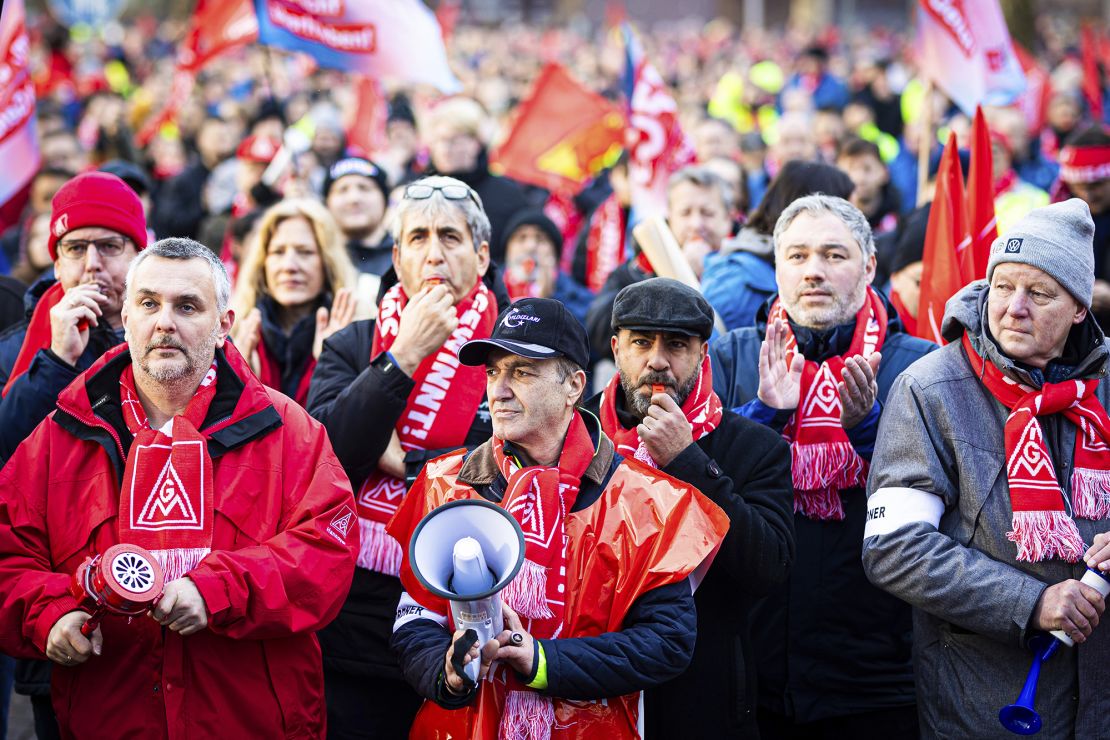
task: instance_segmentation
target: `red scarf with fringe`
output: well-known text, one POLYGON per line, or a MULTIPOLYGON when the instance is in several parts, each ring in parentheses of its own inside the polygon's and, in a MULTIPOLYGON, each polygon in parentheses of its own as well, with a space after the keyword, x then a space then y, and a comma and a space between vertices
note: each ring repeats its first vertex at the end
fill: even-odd
MULTIPOLYGON (((799 406, 784 429, 783 435, 791 444, 795 511, 815 520, 844 520, 844 513, 839 491, 865 486, 868 465, 854 450, 841 423, 842 406, 837 387, 845 366, 844 358, 859 355, 866 357, 881 349, 886 333, 888 317, 885 306, 874 290, 868 287, 864 303, 856 316, 856 325, 849 348, 844 355, 831 357, 821 363, 806 360, 802 374, 799 406)), ((787 327, 788 339, 786 362, 788 366, 797 351, 797 342, 790 327, 787 313, 780 299, 776 299, 768 315, 768 325, 780 318, 787 327)))
POLYGON ((1072 506, 1075 517, 1092 520, 1110 519, 1110 418, 1094 395, 1099 380, 1072 380, 1056 383, 1045 383, 1039 391, 1008 378, 993 363, 984 361, 976 352, 965 332, 961 341, 972 368, 994 398, 1011 411, 1005 423, 1006 470, 1013 514, 1013 528, 1006 537, 1017 545, 1017 561, 1033 562, 1056 558, 1074 563, 1080 560, 1086 548, 1073 520, 1064 507, 1063 496, 1037 417, 1060 413, 1077 427, 1072 480, 1072 506))
POLYGON ((12 386, 20 376, 27 372, 34 357, 40 349, 50 348, 52 337, 50 315, 51 309, 61 301, 65 292, 59 280, 43 293, 36 305, 26 331, 25 337, 2 393, 5 397, 12 386))
POLYGON ((625 261, 625 233, 627 225, 625 215, 615 195, 611 195, 597 209, 590 223, 586 245, 586 285, 594 294, 600 291, 612 271, 625 261))
MULTIPOLYGON (((499 470, 508 482, 501 505, 523 527, 525 542, 525 560, 519 574, 501 593, 502 599, 522 617, 525 629, 537 639, 552 639, 562 634, 566 607, 566 561, 567 547, 566 520, 578 495, 581 479, 597 451, 580 414, 575 412, 568 430, 557 467, 536 466, 522 467, 519 461, 505 452, 503 440, 493 437, 493 452, 499 470)), ((505 738, 549 738, 555 719, 553 700, 523 686, 512 675, 502 719, 500 737, 505 738)))
MULTIPOLYGON (((710 357, 706 354, 699 371, 697 382, 681 408, 692 427, 692 440, 697 441, 719 427, 723 414, 723 407, 719 397, 713 390, 710 357)), ((603 432, 612 439, 618 452, 625 457, 631 457, 654 468, 659 468, 640 438, 636 427, 627 430, 620 422, 616 408, 616 400, 622 389, 619 372, 612 378, 603 391, 599 411, 603 432)))
POLYGON ((208 452, 206 439, 199 431, 216 391, 216 366, 214 362, 184 411, 172 419, 172 437, 152 428, 135 387, 133 365, 127 364, 120 376, 120 396, 124 420, 134 438, 126 459, 120 498, 119 541, 147 548, 162 567, 167 583, 188 574, 211 551, 214 503, 213 462, 208 452))
MULTIPOLYGON (((479 279, 469 295, 455 306, 459 321, 456 329, 442 347, 424 359, 413 374, 414 388, 395 427, 403 450, 451 448, 463 444, 485 392, 485 368, 460 365, 457 352, 466 341, 490 337, 497 317, 497 307, 495 297, 479 279)), ((401 504, 406 488, 404 480, 375 469, 359 489, 356 498, 362 540, 357 565, 370 570, 395 576, 399 574, 402 557, 401 546, 385 531, 385 526, 401 504)), ((397 336, 401 313, 409 299, 398 282, 383 296, 375 326, 370 361, 391 347, 397 336)))

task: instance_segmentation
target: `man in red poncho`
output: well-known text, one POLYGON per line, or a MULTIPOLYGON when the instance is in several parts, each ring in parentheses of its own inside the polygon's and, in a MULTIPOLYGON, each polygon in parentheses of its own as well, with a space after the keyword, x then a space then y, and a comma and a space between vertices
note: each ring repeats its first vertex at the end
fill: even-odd
POLYGON ((406 558, 401 569, 403 593, 392 639, 406 677, 426 699, 409 737, 637 738, 639 692, 676 676, 688 666, 696 634, 696 615, 688 577, 719 545, 729 525, 725 513, 695 489, 637 461, 620 457, 594 415, 579 410, 589 353, 585 331, 563 305, 551 299, 526 298, 509 306, 489 339, 469 341, 458 353, 461 364, 485 367, 494 437, 471 453, 460 450, 429 461, 389 525, 389 532, 405 546, 422 517, 442 504, 459 499, 487 499, 502 505, 522 526, 526 546, 521 571, 502 593, 507 629, 485 645, 449 624, 447 605, 421 588, 406 558), (454 666, 481 660, 477 685, 454 666))
POLYGON ((57 410, 20 446, 0 474, 0 651, 22 657, 47 657, 54 662, 52 695, 62 737, 324 737, 325 727, 323 675, 315 632, 335 616, 349 587, 359 540, 351 488, 321 426, 289 398, 262 386, 226 338, 234 317, 227 307, 231 287, 222 265, 205 246, 186 239, 167 239, 150 247, 131 264, 122 312, 128 343, 109 351, 58 396, 57 410), (165 589, 148 616, 107 616, 88 638, 79 631, 89 617, 71 578, 84 559, 122 542, 146 548, 165 571, 165 589))

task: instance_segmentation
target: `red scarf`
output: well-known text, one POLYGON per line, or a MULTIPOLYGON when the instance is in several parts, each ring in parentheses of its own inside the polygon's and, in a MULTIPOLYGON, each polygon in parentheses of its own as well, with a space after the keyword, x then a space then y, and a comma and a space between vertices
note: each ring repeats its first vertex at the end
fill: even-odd
POLYGON ((889 297, 894 308, 907 334, 917 336, 917 318, 911 315, 896 290, 892 290, 889 297))
MULTIPOLYGON (((713 391, 710 359, 708 353, 701 365, 696 385, 682 405, 682 411, 693 428, 692 440, 697 441, 718 427, 723 415, 723 407, 718 395, 713 391)), ((636 427, 625 429, 617 416, 616 399, 622 391, 619 373, 609 382, 603 392, 600 405, 600 418, 602 429, 613 441, 618 452, 625 457, 631 457, 654 468, 659 466, 650 455, 640 438, 636 427)))
POLYGON ((994 195, 995 199, 1012 189, 1019 182, 1017 174, 1013 169, 1010 169, 993 182, 994 195))
POLYGON ((1075 380, 1045 384, 1038 390, 1020 384, 1004 375, 993 363, 986 362, 975 352, 965 332, 962 342, 972 368, 994 398, 1011 411, 1004 426, 1008 484, 1013 515, 1013 530, 1006 536, 1017 545, 1017 561, 1035 562, 1057 557, 1072 563, 1079 561, 1086 548, 1074 522, 1065 509, 1060 484, 1054 471, 1037 417, 1061 413, 1077 427, 1072 482, 1074 516, 1085 519, 1098 520, 1110 518, 1110 421, 1094 393, 1099 380, 1075 380))
POLYGON ((604 285, 610 273, 624 261, 626 221, 625 215, 615 195, 611 195, 597 209, 591 221, 587 238, 586 273, 586 286, 595 293, 599 292, 604 285))
POLYGON ((119 541, 145 547, 160 562, 167 583, 188 574, 211 551, 214 502, 213 466, 204 435, 198 432, 216 392, 216 366, 214 362, 183 413, 172 419, 172 437, 152 429, 135 387, 133 367, 128 363, 120 376, 120 395, 124 420, 134 438, 126 459, 120 498, 119 541))
MULTIPOLYGON (((880 349, 885 338, 888 318, 884 303, 869 286, 864 303, 856 316, 856 326, 850 346, 844 355, 829 358, 820 364, 806 359, 802 375, 799 406, 784 429, 783 435, 791 444, 795 511, 816 520, 843 520, 845 515, 839 491, 865 485, 867 464, 853 449, 841 422, 842 406, 837 388, 845 366, 844 358, 859 355, 866 357, 880 349)), ((781 318, 788 329, 788 344, 786 360, 788 366, 796 352, 797 343, 789 324, 788 317, 780 299, 775 299, 768 318, 768 325, 781 318)))
POLYGON ((2 391, 2 396, 6 396, 12 386, 20 376, 27 372, 34 357, 40 349, 50 348, 52 337, 50 315, 51 309, 61 301, 65 292, 59 280, 45 291, 37 303, 27 327, 25 337, 7 382, 2 391))
MULTIPOLYGON (((493 296, 480 279, 469 295, 455 307, 459 320, 458 326, 442 347, 422 361, 413 376, 415 386, 395 427, 404 451, 457 447, 464 441, 485 391, 485 368, 460 365, 457 355, 459 349, 466 341, 490 337, 496 320, 497 306, 493 296)), ((401 547, 385 530, 385 525, 397 510, 407 488, 404 481, 375 469, 361 486, 356 499, 362 538, 358 562, 359 567, 394 576, 399 574, 402 557, 401 547)), ((383 297, 376 322, 371 353, 371 361, 391 347, 397 336, 401 313, 409 300, 398 282, 383 297)))
MULTIPOLYGON (((258 348, 259 366, 259 378, 264 385, 282 392, 282 370, 279 362, 266 345, 264 337, 260 335, 258 348)), ((306 404, 307 396, 312 376, 317 360, 310 356, 292 399, 304 408, 306 404)))
MULTIPOLYGON (((503 440, 493 437, 493 451, 498 468, 508 483, 501 504, 522 527, 526 543, 524 564, 516 577, 502 592, 502 599, 526 620, 525 629, 539 640, 559 637, 563 631, 566 606, 566 562, 567 547, 566 520, 578 494, 582 477, 596 453, 595 448, 580 414, 574 413, 557 467, 534 466, 522 467, 519 461, 505 452, 503 440)), ((501 726, 501 738, 549 738, 555 719, 552 700, 522 686, 515 676, 511 676, 501 726)))

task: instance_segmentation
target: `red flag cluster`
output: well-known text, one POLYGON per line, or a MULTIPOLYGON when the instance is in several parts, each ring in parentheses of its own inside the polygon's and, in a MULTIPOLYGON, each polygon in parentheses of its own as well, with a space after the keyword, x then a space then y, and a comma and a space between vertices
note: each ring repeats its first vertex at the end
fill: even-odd
POLYGON ((990 248, 997 235, 992 182, 992 162, 989 133, 981 108, 977 108, 972 131, 971 161, 966 194, 954 132, 950 133, 940 163, 925 239, 920 299, 918 304, 917 335, 942 345, 941 326, 946 301, 970 282, 985 277, 990 248))

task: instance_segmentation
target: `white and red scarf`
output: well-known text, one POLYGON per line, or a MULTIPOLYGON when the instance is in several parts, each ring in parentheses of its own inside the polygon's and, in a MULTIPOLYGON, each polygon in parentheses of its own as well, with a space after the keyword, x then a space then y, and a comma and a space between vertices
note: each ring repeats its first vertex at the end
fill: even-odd
MULTIPOLYGON (((805 360, 801 382, 799 406, 784 429, 783 435, 791 444, 795 511, 815 520, 844 520, 844 513, 840 491, 866 485, 867 464, 852 447, 841 421, 842 406, 837 387, 845 366, 844 358, 859 355, 867 357, 881 348, 886 334, 888 316, 884 304, 872 288, 868 287, 864 303, 856 316, 856 325, 849 348, 844 355, 831 357, 821 363, 805 360)), ((790 327, 787 313, 780 299, 775 300, 768 317, 768 325, 780 318, 788 329, 787 366, 797 351, 797 342, 790 327)))
MULTIPOLYGON (((713 390, 710 358, 708 353, 701 364, 696 384, 682 405, 682 411, 692 427, 692 440, 696 442, 718 427, 723 415, 723 407, 719 397, 713 390)), ((620 422, 616 407, 616 400, 622 389, 619 372, 611 380, 603 391, 599 410, 602 429, 613 441, 618 452, 626 458, 631 457, 654 468, 659 467, 643 443, 636 428, 626 429, 620 422)))
POLYGON ((625 232, 627 225, 625 215, 615 195, 611 195, 597 209, 591 221, 587 237, 586 272, 586 286, 595 293, 600 291, 612 271, 625 261, 625 232))
POLYGON ((216 365, 214 361, 183 413, 172 418, 171 437, 160 430, 152 429, 135 387, 133 367, 129 363, 120 375, 120 390, 123 418, 133 438, 126 460, 121 489, 119 517, 119 541, 145 547, 161 565, 167 582, 183 577, 211 552, 214 503, 213 462, 208 452, 206 438, 199 431, 216 391, 216 365))
MULTIPOLYGON (((413 376, 415 386, 395 427, 403 450, 448 448, 462 445, 485 392, 485 368, 460 365, 457 352, 466 341, 490 337, 496 320, 497 308, 495 297, 479 279, 469 295, 455 306, 459 321, 456 329, 442 347, 422 361, 413 376)), ((407 487, 404 480, 375 469, 360 487, 356 500, 362 539, 357 564, 361 567, 392 576, 399 574, 402 557, 401 546, 385 530, 385 525, 398 509, 407 487)), ((376 323, 370 361, 391 347, 397 336, 401 313, 409 300, 399 282, 383 295, 376 323)))
POLYGON ((1073 513, 1076 517, 1092 520, 1110 519, 1110 418, 1094 395, 1099 381, 1095 379, 1046 383, 1038 390, 1019 383, 1004 375, 993 363, 984 361, 975 351, 965 332, 962 343, 973 369, 996 400, 1011 411, 1004 425, 1007 477, 1013 514, 1013 529, 1006 536, 1017 545, 1017 560, 1030 563, 1058 557, 1069 562, 1078 562, 1086 548, 1073 520, 1064 507, 1063 496, 1037 416, 1061 413, 1077 427, 1073 474, 1071 480, 1073 513))
MULTIPOLYGON (((554 467, 536 465, 523 468, 518 459, 506 453, 504 440, 493 437, 493 450, 496 463, 508 484, 501 505, 522 526, 525 542, 525 559, 519 573, 501 593, 502 599, 525 620, 524 628, 537 639, 552 639, 562 636, 566 607, 567 536, 566 520, 578 495, 581 479, 597 452, 580 414, 575 413, 569 427, 558 464, 554 467)), ((515 676, 509 676, 509 687, 499 737, 528 739, 549 738, 555 721, 554 707, 551 699, 523 686, 515 676)))

